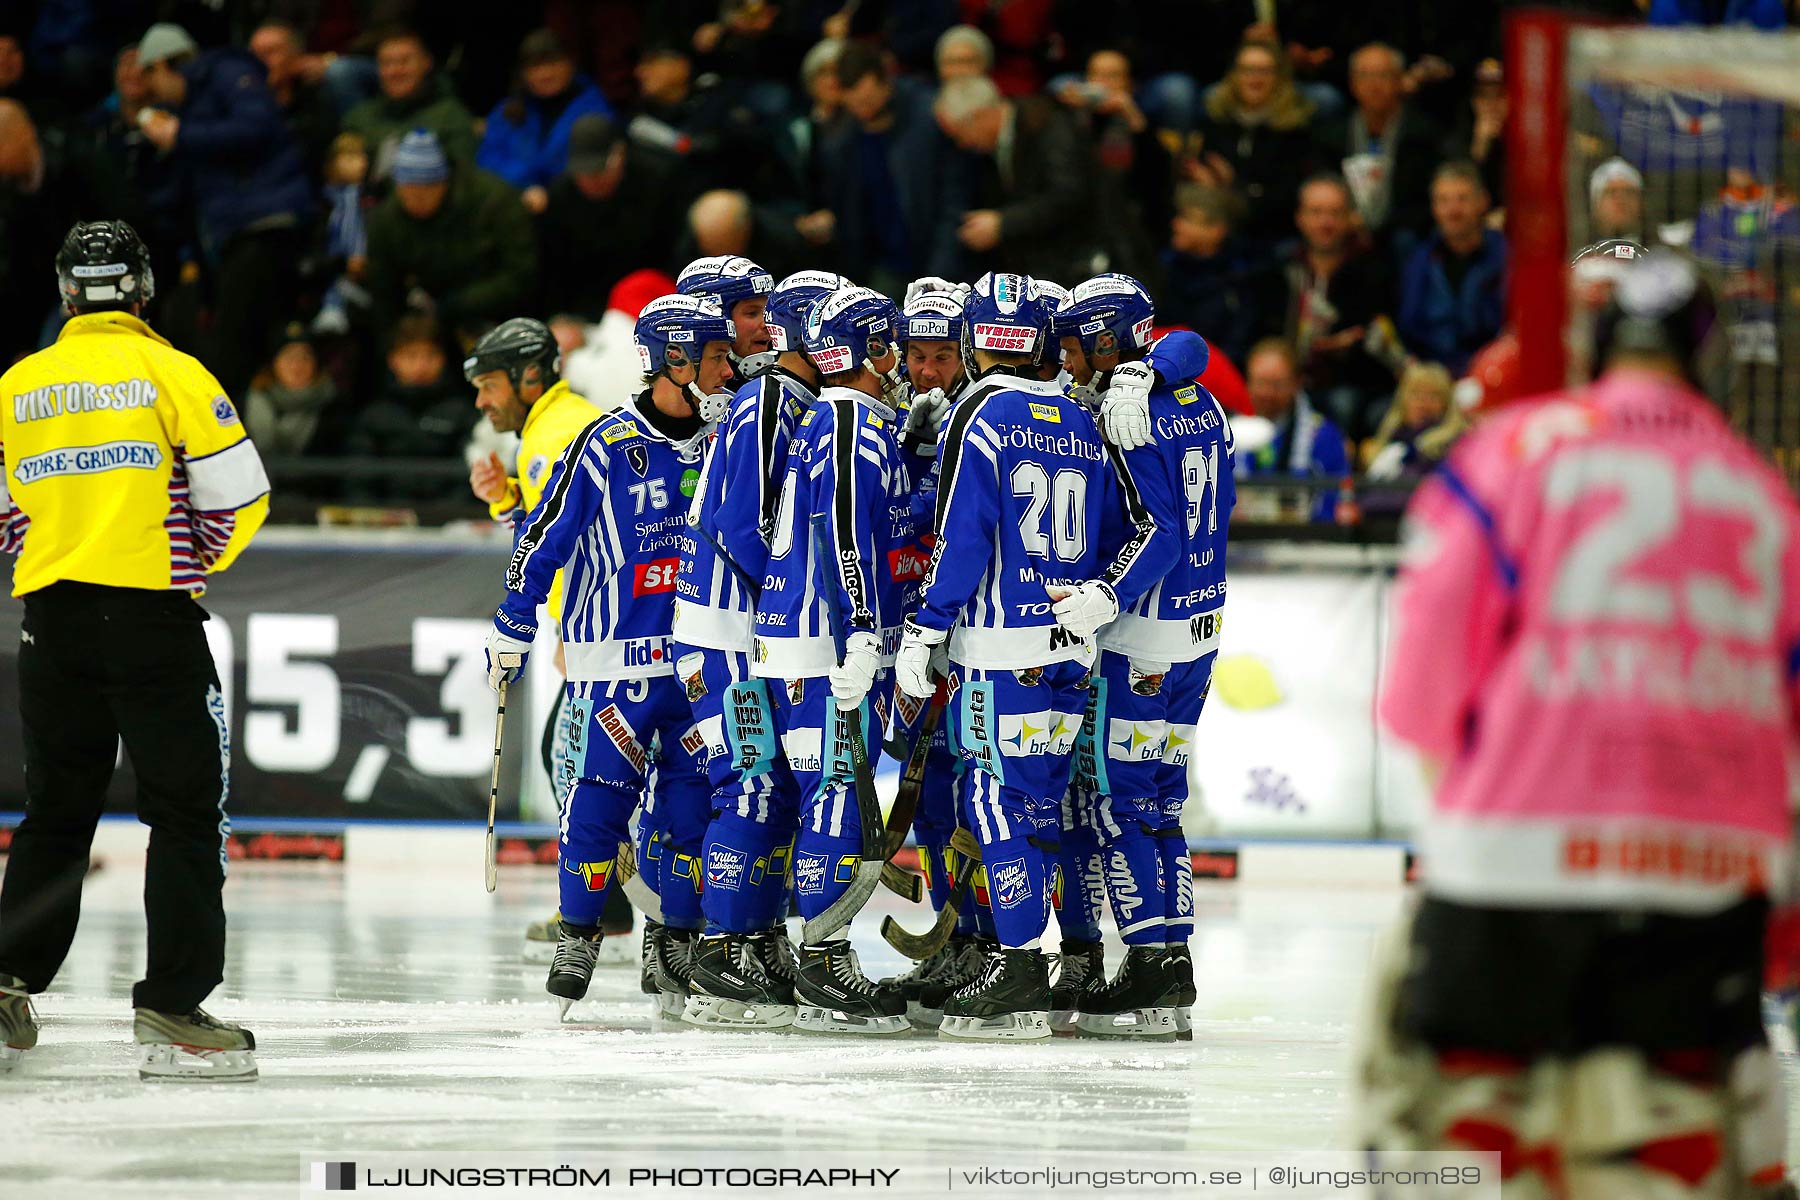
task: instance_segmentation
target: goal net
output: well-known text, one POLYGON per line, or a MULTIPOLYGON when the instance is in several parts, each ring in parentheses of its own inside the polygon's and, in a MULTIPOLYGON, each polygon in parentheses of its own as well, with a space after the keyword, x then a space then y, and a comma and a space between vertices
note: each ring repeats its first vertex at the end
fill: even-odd
POLYGON ((1706 384, 1736 427, 1763 449, 1795 485, 1800 483, 1800 80, 1800 34, 1736 29, 1584 25, 1556 15, 1522 13, 1508 27, 1508 75, 1512 104, 1508 148, 1509 219, 1515 254, 1511 308, 1527 387, 1550 389, 1585 375, 1590 297, 1567 266, 1582 247, 1616 236, 1678 250, 1698 263, 1718 298, 1723 328, 1705 372, 1706 384))

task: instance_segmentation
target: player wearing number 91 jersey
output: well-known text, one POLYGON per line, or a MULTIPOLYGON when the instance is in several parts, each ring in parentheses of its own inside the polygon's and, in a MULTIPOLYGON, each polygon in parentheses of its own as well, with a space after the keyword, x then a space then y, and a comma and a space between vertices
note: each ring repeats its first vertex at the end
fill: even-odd
POLYGON ((1429 1104, 1379 1096, 1364 1111, 1406 1115, 1407 1129, 1371 1129, 1363 1143, 1434 1150, 1480 1121, 1480 1146, 1528 1146, 1581 1196, 1604 1175, 1609 1195, 1763 1195, 1781 1182, 1779 1088, 1765 1045, 1757 998, 1768 897, 1784 890, 1790 854, 1789 764, 1800 703, 1800 512, 1786 486, 1690 382, 1714 310, 1688 264, 1654 254, 1624 272, 1596 329, 1597 382, 1568 394, 1497 413, 1463 441, 1413 498, 1395 608, 1395 634, 1378 713, 1388 729, 1443 772, 1422 836, 1423 900, 1411 928, 1409 953, 1389 966, 1388 998, 1371 1054, 1406 1053, 1415 1065, 1397 1074, 1380 1062, 1356 1072, 1364 1080, 1420 1080, 1416 1063, 1458 1059, 1426 1082, 1429 1104), (1775 1142, 1761 1150, 1747 1139, 1773 1096, 1775 1142), (1765 1172, 1767 1191, 1742 1185, 1765 1172))
MULTIPOLYGON (((1154 440, 1121 453, 1157 531, 1145 558, 1157 577, 1153 585, 1098 634, 1100 653, 1081 736, 1061 844, 1065 888, 1061 917, 1065 959, 1082 954, 1094 968, 1101 963, 1099 916, 1090 881, 1104 879, 1128 957, 1116 980, 1079 996, 1081 1028, 1115 1036, 1178 1036, 1194 983, 1185 945, 1193 924, 1191 867, 1180 817, 1189 791, 1189 760, 1217 652, 1224 601, 1227 527, 1235 499, 1230 431, 1222 405, 1202 386, 1185 377, 1172 386, 1155 379, 1147 403, 1154 440)), ((1123 364, 1149 358, 1154 314, 1150 296, 1135 278, 1110 272, 1081 283, 1056 315, 1064 363, 1077 387, 1089 387, 1123 364)), ((1205 345, 1189 333, 1169 347, 1205 354, 1205 345)))

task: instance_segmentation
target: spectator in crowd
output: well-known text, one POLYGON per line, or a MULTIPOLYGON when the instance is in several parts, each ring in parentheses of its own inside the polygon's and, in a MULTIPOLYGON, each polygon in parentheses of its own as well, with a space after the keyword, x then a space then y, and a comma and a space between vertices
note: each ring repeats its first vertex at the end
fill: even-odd
MULTIPOLYGON (((450 373, 440 327, 429 315, 413 313, 400 320, 387 337, 386 378, 374 401, 356 415, 349 431, 348 448, 352 454, 371 457, 457 458, 478 417, 459 375, 450 373)), ((435 483, 427 485, 397 483, 388 487, 373 485, 368 490, 372 498, 383 494, 419 498, 456 490, 435 483)))
POLYGON ((547 327, 556 341, 559 354, 566 356, 571 355, 583 347, 586 340, 586 323, 577 315, 565 312, 552 315, 546 322, 547 327))
POLYGON ((325 413, 337 401, 337 385, 322 368, 304 324, 292 322, 285 327, 272 358, 252 380, 242 411, 247 431, 264 457, 292 456, 306 454, 313 445, 325 413))
POLYGON ((937 40, 934 57, 938 79, 941 84, 947 84, 956 79, 986 77, 991 73, 994 61, 994 45, 985 33, 971 25, 956 25, 945 31, 937 40))
POLYGON ((401 140, 413 129, 431 130, 446 156, 463 163, 472 163, 476 149, 473 116, 452 92, 449 83, 435 69, 435 61, 420 34, 399 27, 380 34, 375 50, 380 93, 349 109, 341 128, 362 135, 372 154, 372 182, 386 182, 401 140))
POLYGON ((1294 200, 1310 154, 1312 107, 1296 90, 1282 47, 1271 41, 1247 40, 1240 47, 1229 76, 1205 93, 1199 154, 1182 162, 1183 175, 1207 186, 1234 189, 1246 202, 1248 217, 1242 233, 1260 250, 1271 251, 1276 242, 1290 233, 1294 200))
MULTIPOLYGON (((1284 476, 1326 476, 1340 479, 1350 470, 1345 438, 1337 425, 1316 409, 1301 388, 1298 358, 1291 344, 1279 339, 1266 339, 1252 348, 1247 359, 1247 384, 1256 415, 1274 424, 1274 437, 1254 452, 1237 454, 1235 473, 1240 480, 1284 476)), ((1334 519, 1336 503, 1335 492, 1328 487, 1317 489, 1309 505, 1311 522, 1328 524, 1334 519)))
POLYGON ((1371 252, 1365 238, 1357 228, 1350 190, 1340 177, 1328 174, 1312 177, 1301 187, 1295 219, 1301 238, 1282 267, 1283 303, 1276 316, 1283 337, 1294 346, 1302 364, 1302 377, 1312 396, 1352 439, 1367 436, 1375 407, 1392 390, 1394 375, 1388 362, 1370 353, 1369 345, 1382 345, 1384 333, 1392 328, 1391 275, 1381 257, 1371 252))
POLYGON ((1023 98, 1038 94, 1046 81, 1047 49, 1058 41, 1054 5, 1047 0, 1004 0, 998 4, 985 0, 958 0, 960 14, 968 25, 976 28, 988 37, 990 66, 985 72, 1008 98, 1023 98))
POLYGON ((290 133, 305 158, 309 174, 317 174, 339 122, 339 114, 332 99, 318 82, 322 74, 322 59, 305 54, 304 34, 294 25, 277 17, 264 20, 249 37, 248 49, 265 67, 267 85, 290 133))
POLYGON ((1454 441, 1469 428, 1463 412, 1452 402, 1453 384, 1449 372, 1435 363, 1413 363, 1403 372, 1395 398, 1371 438, 1362 449, 1369 479, 1386 481, 1422 477, 1443 460, 1454 441))
POLYGON ((1129 273, 1144 275, 1155 253, 1148 240, 1169 223, 1172 189, 1170 156, 1135 99, 1132 62, 1116 49, 1099 49, 1088 57, 1084 80, 1065 80, 1054 94, 1069 110, 1093 147, 1101 173, 1098 179, 1103 205, 1122 218, 1109 223, 1109 250, 1112 260, 1129 273))
POLYGON ((1505 154, 1505 127, 1508 111, 1503 69, 1498 59, 1488 58, 1478 64, 1465 117, 1445 144, 1444 157, 1448 159, 1467 159, 1476 165, 1491 196, 1503 196, 1506 175, 1505 154))
POLYGON ((1504 237, 1486 226, 1489 199, 1477 168, 1463 160, 1444 164, 1437 172, 1430 189, 1436 230, 1407 260, 1401 280, 1398 328, 1407 350, 1416 356, 1443 364, 1454 374, 1461 375, 1473 353, 1499 334, 1504 318, 1504 286, 1508 257, 1504 237))
POLYGON ((393 194, 373 210, 368 222, 369 288, 378 332, 390 331, 403 313, 411 309, 433 315, 441 327, 465 339, 474 336, 477 330, 527 306, 535 288, 537 255, 529 216, 504 182, 468 161, 450 161, 432 132, 421 130, 408 134, 395 154, 393 194))
POLYGON ((645 46, 635 70, 640 92, 637 109, 626 130, 635 150, 656 158, 691 187, 687 197, 704 188, 730 182, 735 170, 741 172, 749 158, 740 147, 728 154, 724 145, 728 128, 743 131, 741 123, 734 126, 727 99, 718 88, 697 89, 694 83, 692 55, 681 43, 671 42, 645 46))
POLYGON ((1185 183, 1177 191, 1168 244, 1161 256, 1165 285, 1157 301, 1157 312, 1163 319, 1201 332, 1214 352, 1241 364, 1261 322, 1258 272, 1232 232, 1238 199, 1228 191, 1185 183))
POLYGON ((746 191, 716 189, 700 195, 688 208, 686 231, 676 245, 668 266, 675 271, 696 257, 738 255, 752 259, 778 280, 805 266, 810 257, 788 224, 754 205, 746 191))
POLYGON ((176 165, 143 134, 138 115, 153 106, 134 42, 118 51, 114 61, 115 90, 87 115, 85 135, 94 156, 115 164, 130 201, 125 208, 105 214, 127 220, 145 241, 159 285, 155 300, 159 328, 174 336, 161 315, 180 278, 180 263, 191 242, 191 210, 176 165))
POLYGON ((242 395, 259 364, 261 338, 288 318, 295 296, 298 260, 306 239, 304 224, 315 214, 314 187, 301 156, 265 83, 263 66, 247 52, 227 47, 202 52, 179 25, 152 25, 139 44, 137 57, 156 108, 139 116, 145 136, 174 160, 197 204, 201 249, 213 273, 213 352, 207 364, 230 396, 242 395))
POLYGON ((592 80, 578 73, 572 57, 552 31, 544 28, 527 35, 519 49, 519 82, 516 91, 489 114, 476 162, 522 191, 522 201, 533 214, 542 214, 548 202, 548 187, 563 171, 568 159, 570 131, 577 120, 590 114, 611 118, 613 110, 592 80))
POLYGON ((1326 165, 1341 171, 1348 184, 1364 225, 1382 251, 1398 262, 1429 229, 1431 175, 1440 158, 1441 131, 1424 115, 1404 102, 1405 60, 1395 48, 1378 42, 1358 48, 1349 61, 1349 88, 1356 105, 1346 118, 1323 125, 1319 132, 1320 153, 1326 165))
POLYGON ((1643 243, 1643 181, 1640 172, 1623 158, 1615 157, 1602 162, 1592 173, 1589 180, 1591 240, 1628 239, 1643 243))
POLYGON ((940 126, 959 147, 979 158, 972 194, 976 207, 959 215, 958 238, 965 252, 963 275, 972 278, 991 270, 1017 271, 1054 280, 1085 278, 1093 273, 1099 253, 1098 234, 1108 215, 1095 211, 1092 152, 1060 106, 1040 95, 1005 100, 991 79, 976 77, 956 79, 941 88, 935 109, 940 126))
POLYGON ((807 102, 805 111, 791 116, 784 124, 784 134, 777 147, 789 175, 789 190, 812 210, 796 219, 796 229, 814 246, 828 245, 835 231, 834 218, 829 209, 817 208, 817 183, 823 173, 822 146, 842 112, 842 91, 837 80, 836 64, 847 43, 843 39, 827 38, 814 45, 803 59, 800 76, 807 102))
POLYGON ((545 306, 548 310, 575 313, 593 322, 602 316, 605 294, 637 263, 658 258, 680 237, 682 211, 671 199, 669 171, 626 141, 612 120, 599 114, 588 114, 572 123, 566 171, 549 187, 546 207, 537 224, 545 306))
POLYGON ((792 110, 792 83, 798 72, 804 52, 821 29, 815 17, 804 4, 728 3, 710 5, 717 15, 694 29, 688 43, 708 73, 720 76, 733 104, 747 107, 758 123, 775 123, 792 110))
MULTIPOLYGON (((604 410, 620 407, 641 387, 642 370, 634 344, 634 325, 639 312, 654 299, 675 292, 675 279, 658 271, 645 269, 631 272, 618 280, 609 290, 601 319, 586 330, 583 346, 565 355, 562 374, 573 390, 604 410)), ((485 423, 477 429, 478 438, 486 427, 485 423)))
POLYGON ((367 148, 359 134, 345 132, 334 138, 326 163, 323 196, 327 214, 323 234, 323 260, 336 276, 325 292, 313 329, 322 333, 344 333, 350 329, 352 312, 366 311, 370 301, 366 290, 368 245, 367 218, 374 201, 366 185, 369 163, 367 148))
POLYGON ((11 32, 0 32, 0 99, 15 100, 25 107, 36 126, 43 127, 61 120, 67 114, 61 90, 46 85, 49 81, 41 79, 28 70, 24 44, 19 35, 11 32))
POLYGON ((53 163, 25 106, 15 99, 0 99, 0 364, 9 365, 21 355, 37 349, 54 303, 38 286, 51 270, 64 233, 71 220, 101 215, 90 211, 85 190, 63 163, 53 163))
POLYGON ((837 124, 823 139, 818 160, 820 201, 833 217, 838 268, 850 277, 889 295, 901 295, 907 281, 921 275, 951 276, 958 264, 957 220, 966 190, 960 159, 933 119, 931 95, 915 80, 891 77, 884 54, 868 45, 853 42, 843 50, 836 67, 842 105, 850 119, 837 124))

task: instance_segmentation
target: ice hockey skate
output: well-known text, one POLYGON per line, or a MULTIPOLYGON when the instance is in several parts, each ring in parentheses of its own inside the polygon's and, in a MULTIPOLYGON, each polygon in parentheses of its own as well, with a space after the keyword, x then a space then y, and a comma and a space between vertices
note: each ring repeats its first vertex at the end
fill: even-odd
POLYGON ((1087 1037, 1173 1041, 1176 1037, 1177 978, 1169 960, 1168 947, 1158 946, 1130 946, 1117 975, 1108 983, 1081 995, 1076 1023, 1081 1036, 1087 1037))
POLYGON ((979 978, 960 989, 945 1001, 939 1038, 954 1040, 998 1041, 1046 1039, 1052 1036, 1048 1018, 1050 999, 1047 959, 1040 950, 1001 947, 989 951, 979 978))
POLYGON ((779 921, 774 927, 750 935, 751 945, 773 987, 773 995, 780 1004, 792 1005, 794 1001, 794 983, 796 975, 796 959, 785 921, 779 921))
POLYGON ((1191 1015, 1193 1006, 1197 998, 1192 955, 1189 947, 1183 943, 1168 946, 1168 964, 1176 982, 1177 989, 1175 1015, 1176 1039, 1182 1041, 1192 1041, 1191 1015))
POLYGON ((11 1071, 19 1064, 25 1051, 36 1046, 38 1038, 38 1028, 25 981, 9 975, 0 975, 0 1073, 11 1071))
POLYGON ((185 1014, 166 1013, 140 1008, 135 1010, 134 1037, 140 1048, 139 1071, 141 1079, 204 1082, 211 1081, 234 1082, 258 1079, 254 1034, 238 1025, 218 1020, 198 1007, 185 1014))
MULTIPOLYGON (((604 935, 596 966, 630 965, 638 960, 628 935, 632 932, 628 906, 626 921, 619 927, 610 919, 612 907, 609 903, 607 912, 602 914, 601 928, 604 935)), ((525 930, 523 957, 525 962, 547 964, 553 961, 559 941, 560 911, 545 919, 530 923, 525 930)))
POLYGON ((1061 1036, 1075 1036, 1079 999, 1087 991, 1105 983, 1104 950, 1102 943, 1064 940, 1061 944, 1056 980, 1051 989, 1049 1020, 1053 1034, 1061 1036))
POLYGON ((663 926, 660 951, 654 976, 658 1020, 681 1028, 684 1009, 690 992, 689 984, 698 934, 696 930, 676 929, 663 926))
MULTIPOLYGON (((939 981, 955 961, 960 948, 953 939, 932 954, 914 964, 912 969, 900 975, 883 979, 879 985, 896 989, 906 1001, 908 1021, 916 1025, 926 1020, 923 1014, 915 1021, 914 1014, 919 1010, 919 998, 926 990, 939 981)), ((940 1013, 929 1018, 931 1028, 935 1025, 940 1013)))
POLYGON ((557 924, 559 940, 545 986, 546 990, 559 1004, 559 1019, 565 1019, 572 1004, 586 995, 604 936, 598 929, 578 931, 559 920, 557 924))
POLYGON ((905 1002, 897 990, 882 987, 869 980, 861 970, 856 954, 848 940, 838 940, 799 948, 795 982, 796 1013, 793 1027, 810 1032, 864 1035, 893 1035, 911 1031, 905 1013, 905 1002))
POLYGON ((989 953, 998 948, 996 942, 976 935, 953 935, 946 948, 950 955, 948 962, 936 977, 919 989, 918 994, 907 1001, 908 1020, 918 1029, 936 1030, 943 1019, 945 1002, 958 990, 979 978, 989 953))
POLYGON ((748 934, 701 936, 695 939, 688 995, 682 1011, 683 1020, 690 1025, 712 1029, 781 1029, 794 1024, 794 1006, 779 1000, 778 986, 768 975, 748 934))

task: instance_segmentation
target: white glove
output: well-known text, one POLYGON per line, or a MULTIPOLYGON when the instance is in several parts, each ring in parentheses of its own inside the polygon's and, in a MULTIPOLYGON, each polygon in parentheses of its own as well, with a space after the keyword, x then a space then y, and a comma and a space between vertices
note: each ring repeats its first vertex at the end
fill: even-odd
POLYGON ((531 649, 531 643, 511 636, 496 625, 489 633, 486 646, 487 677, 490 687, 497 692, 503 682, 510 683, 518 679, 523 673, 527 657, 531 649))
POLYGON ((928 276, 914 280, 907 286, 902 305, 902 309, 910 309, 920 296, 932 294, 946 294, 955 296, 960 300, 966 300, 971 290, 969 285, 950 281, 939 277, 928 276))
POLYGON ((1116 595, 1111 587, 1103 581, 1094 580, 1082 583, 1071 588, 1050 586, 1045 589, 1053 602, 1052 612, 1058 624, 1075 636, 1084 639, 1090 638, 1101 628, 1117 618, 1120 610, 1116 595))
POLYGON ((946 639, 947 631, 925 628, 908 619, 905 625, 902 641, 898 650, 894 667, 896 684, 904 694, 919 697, 931 696, 937 687, 931 677, 935 651, 946 639))
POLYGON ((1131 450, 1151 443, 1153 438, 1148 397, 1155 381, 1154 370, 1144 361, 1134 361, 1121 364, 1113 370, 1099 409, 1099 424, 1103 437, 1120 451, 1131 450))
POLYGON ((935 446, 939 426, 943 411, 948 401, 942 389, 934 387, 922 393, 915 394, 908 409, 902 431, 903 436, 935 446))
POLYGON ((1405 460, 1407 447, 1400 443, 1391 443, 1380 450, 1374 457, 1366 471, 1367 479, 1382 481, 1397 479, 1401 474, 1405 460))
POLYGON ((843 661, 829 671, 832 692, 840 710, 853 710, 859 707, 871 687, 879 665, 880 639, 876 634, 865 631, 855 631, 848 636, 843 661))

